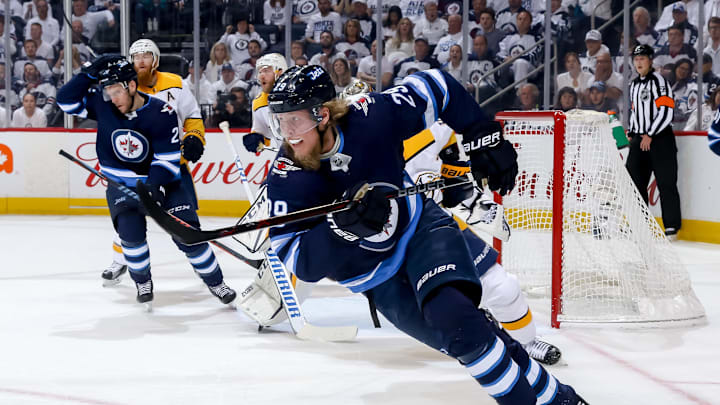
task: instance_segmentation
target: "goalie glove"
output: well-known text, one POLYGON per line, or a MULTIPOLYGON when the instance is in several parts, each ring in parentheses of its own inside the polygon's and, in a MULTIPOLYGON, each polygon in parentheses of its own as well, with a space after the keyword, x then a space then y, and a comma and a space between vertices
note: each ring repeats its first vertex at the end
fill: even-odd
POLYGON ((483 179, 487 179, 490 190, 496 191, 501 195, 505 195, 513 189, 515 184, 515 178, 518 172, 517 155, 511 143, 502 137, 502 128, 498 122, 494 121, 478 122, 465 130, 462 143, 465 152, 470 158, 473 177, 478 187, 483 188, 483 179))
POLYGON ((505 218, 503 206, 492 201, 487 200, 483 200, 482 194, 479 194, 469 205, 463 204, 461 210, 467 213, 465 222, 472 227, 504 242, 508 242, 511 232, 510 227, 505 218))

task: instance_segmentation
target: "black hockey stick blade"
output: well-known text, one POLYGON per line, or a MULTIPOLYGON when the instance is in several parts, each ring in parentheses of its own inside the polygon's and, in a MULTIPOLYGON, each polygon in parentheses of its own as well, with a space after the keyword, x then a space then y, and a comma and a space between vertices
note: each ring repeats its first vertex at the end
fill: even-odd
MULTIPOLYGON (((200 230, 192 228, 176 217, 162 210, 152 198, 145 185, 138 181, 136 188, 137 193, 148 214, 168 233, 184 244, 193 245, 237 234, 310 219, 349 208, 355 202, 351 200, 345 200, 294 212, 285 215, 272 217, 260 220, 212 230, 200 230)), ((452 187, 472 182, 472 180, 445 185, 445 180, 441 179, 436 181, 422 184, 398 190, 388 194, 385 198, 398 198, 440 189, 452 187)))

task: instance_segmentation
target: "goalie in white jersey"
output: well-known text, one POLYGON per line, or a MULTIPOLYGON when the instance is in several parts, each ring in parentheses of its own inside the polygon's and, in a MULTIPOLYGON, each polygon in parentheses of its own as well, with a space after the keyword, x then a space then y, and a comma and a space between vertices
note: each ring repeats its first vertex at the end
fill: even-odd
MULTIPOLYGON (((201 157, 204 151, 205 139, 205 130, 199 106, 191 90, 183 85, 182 78, 178 75, 157 70, 160 59, 160 52, 158 46, 150 39, 139 39, 132 44, 128 53, 128 60, 132 62, 137 73, 138 85, 138 91, 160 99, 170 105, 177 114, 179 126, 184 132, 178 135, 181 145, 182 158, 180 163, 181 171, 181 180, 186 190, 194 190, 194 184, 186 162, 197 162, 201 157)), ((117 233, 113 242, 113 264, 101 273, 105 286, 119 283, 119 277, 128 270, 117 233)), ((196 194, 191 192, 195 211, 198 207, 196 194)))

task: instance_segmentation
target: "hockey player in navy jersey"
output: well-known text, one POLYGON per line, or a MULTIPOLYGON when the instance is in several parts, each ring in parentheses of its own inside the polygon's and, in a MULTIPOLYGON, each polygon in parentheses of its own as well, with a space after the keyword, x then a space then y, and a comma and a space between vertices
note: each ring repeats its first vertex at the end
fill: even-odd
POLYGON ((479 107, 458 82, 444 72, 431 70, 410 75, 397 86, 382 93, 374 93, 349 105, 341 100, 335 100, 335 90, 327 72, 319 66, 293 67, 280 77, 269 96, 272 128, 285 141, 267 181, 272 215, 279 215, 331 202, 344 196, 360 200, 349 209, 333 213, 326 218, 285 225, 270 229, 271 244, 289 270, 303 280, 313 282, 325 278, 336 280, 354 292, 373 295, 378 310, 393 324, 416 339, 458 360, 499 404, 586 404, 570 386, 560 383, 524 351, 521 345, 487 319, 477 307, 482 297, 482 290, 470 251, 456 222, 432 200, 419 195, 393 200, 385 199, 387 191, 413 185, 404 169, 403 142, 440 118, 457 132, 464 134, 464 147, 471 159, 471 167, 475 181, 486 178, 490 188, 504 194, 513 188, 517 171, 516 154, 511 144, 503 139, 501 126, 485 117, 479 107))
MULTIPOLYGON (((190 190, 186 190, 180 180, 180 128, 175 110, 166 102, 137 91, 137 75, 131 63, 121 56, 110 55, 102 57, 87 67, 59 90, 57 97, 58 105, 67 113, 96 120, 98 124, 96 147, 101 173, 133 189, 137 181, 143 181, 152 191, 153 198, 164 208, 195 227, 200 227, 190 190)), ((107 202, 115 229, 120 237, 124 255, 137 288, 137 302, 150 303, 153 297, 149 248, 146 239, 146 219, 140 203, 109 184, 106 192, 107 202)), ((184 252, 197 274, 220 301, 228 305, 235 299, 236 293, 224 283, 222 271, 208 243, 190 246, 176 243, 179 249, 184 252)))

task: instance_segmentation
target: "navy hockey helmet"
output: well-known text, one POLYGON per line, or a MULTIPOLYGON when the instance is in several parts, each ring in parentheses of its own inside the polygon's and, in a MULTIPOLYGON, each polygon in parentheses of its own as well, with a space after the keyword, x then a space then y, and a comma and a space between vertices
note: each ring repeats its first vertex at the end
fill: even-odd
POLYGON ((115 56, 108 57, 105 67, 98 72, 98 81, 101 87, 109 86, 113 84, 120 83, 124 84, 132 80, 136 80, 137 74, 132 64, 124 57, 120 55, 115 56))
POLYGON ((306 109, 313 109, 336 97, 336 90, 329 74, 323 67, 316 65, 308 65, 304 66, 295 66, 289 69, 277 79, 273 88, 268 97, 268 103, 272 113, 283 113, 306 109))
POLYGON ((651 59, 653 59, 654 55, 654 51, 652 47, 648 45, 644 44, 634 46, 631 57, 638 56, 646 56, 651 59))

